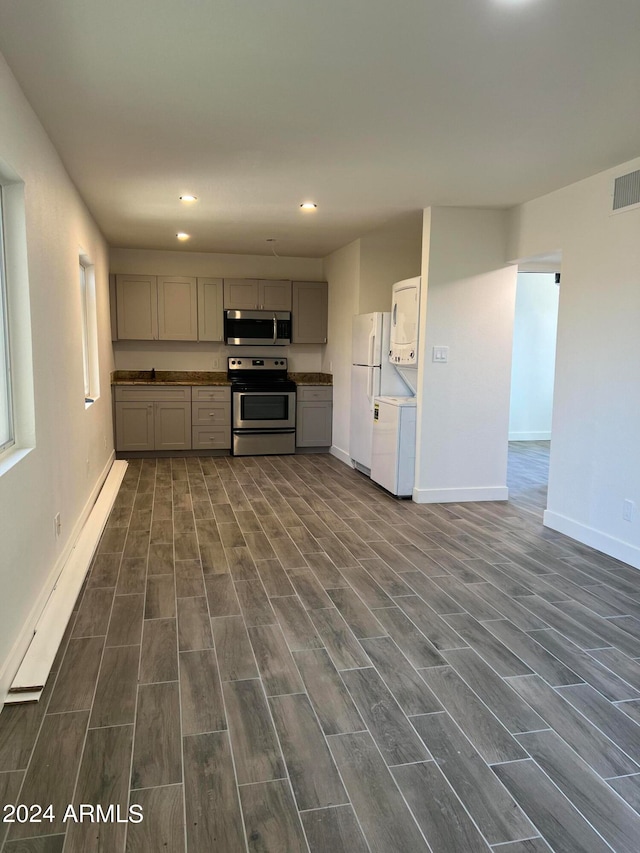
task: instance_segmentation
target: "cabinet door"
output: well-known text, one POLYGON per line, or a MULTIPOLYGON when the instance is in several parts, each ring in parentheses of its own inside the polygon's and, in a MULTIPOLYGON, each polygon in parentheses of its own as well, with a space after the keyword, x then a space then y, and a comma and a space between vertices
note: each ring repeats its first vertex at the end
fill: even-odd
POLYGON ((259 280, 258 297, 258 307, 265 310, 284 311, 291 311, 291 282, 288 280, 259 280))
POLYGON ((258 279, 224 279, 224 309, 256 309, 258 306, 258 279))
POLYGON ((158 286, 158 339, 163 340, 197 340, 198 335, 197 318, 197 287, 195 278, 187 277, 175 277, 159 276, 157 280, 158 286))
POLYGON ((149 402, 116 402, 115 406, 116 414, 116 451, 145 451, 154 449, 154 404, 149 402))
POLYGON ((157 340, 158 330, 157 281, 155 276, 116 275, 117 308, 117 335, 119 340, 157 340))
POLYGON ((297 402, 296 441, 296 447, 330 447, 332 439, 332 403, 326 402, 297 402))
POLYGON ((197 278, 198 315, 198 341, 223 341, 223 280, 218 278, 197 278))
POLYGON ((191 449, 191 403, 155 402, 154 414, 155 450, 184 450, 191 449))
POLYGON ((294 282, 292 284, 292 343, 327 343, 328 307, 328 287, 327 282, 294 282))

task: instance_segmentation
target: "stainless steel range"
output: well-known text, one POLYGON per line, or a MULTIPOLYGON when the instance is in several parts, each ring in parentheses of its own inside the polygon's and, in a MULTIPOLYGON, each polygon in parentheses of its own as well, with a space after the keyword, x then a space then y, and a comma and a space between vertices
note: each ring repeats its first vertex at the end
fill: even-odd
POLYGON ((293 454, 295 450, 296 384, 287 378, 287 358, 234 357, 228 357, 228 377, 231 381, 232 401, 232 455, 245 455, 293 454))

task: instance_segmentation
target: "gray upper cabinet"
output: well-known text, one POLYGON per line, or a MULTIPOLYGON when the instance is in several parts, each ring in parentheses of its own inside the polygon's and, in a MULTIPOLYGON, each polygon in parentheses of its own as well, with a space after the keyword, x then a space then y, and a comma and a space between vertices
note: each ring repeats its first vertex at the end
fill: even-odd
POLYGON ((266 310, 285 311, 291 311, 292 307, 292 290, 291 281, 287 280, 258 280, 259 294, 259 307, 266 310))
POLYGON ((197 290, 196 279, 191 277, 178 277, 158 276, 157 281, 158 305, 158 340, 175 340, 194 341, 198 339, 197 290))
POLYGON ((258 279, 224 279, 224 309, 254 309, 258 307, 258 279))
POLYGON ((293 281, 292 286, 292 343, 327 343, 328 312, 328 287, 327 282, 311 282, 293 281))
POLYGON ((119 340, 157 340, 158 328, 158 316, 157 283, 155 276, 137 275, 116 275, 117 308, 117 336, 119 340))
POLYGON ((223 341, 223 280, 219 278, 197 278, 198 309, 198 341, 223 341))
POLYGON ((117 339, 122 340, 197 340, 198 335, 197 316, 197 294, 196 279, 191 277, 133 275, 121 274, 116 276, 116 293, 117 339))
POLYGON ((224 309, 230 309, 261 310, 291 311, 291 282, 286 280, 232 279, 224 279, 224 309))

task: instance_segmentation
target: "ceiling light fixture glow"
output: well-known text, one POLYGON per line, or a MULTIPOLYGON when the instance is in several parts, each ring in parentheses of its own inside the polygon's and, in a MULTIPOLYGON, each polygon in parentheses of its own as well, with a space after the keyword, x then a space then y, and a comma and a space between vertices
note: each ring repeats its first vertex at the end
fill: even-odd
POLYGON ((176 235, 177 239, 184 241, 190 239, 190 235, 184 232, 178 232, 176 235))
POLYGON ((317 209, 317 204, 313 202, 308 201, 300 204, 300 208, 303 210, 310 211, 317 209))
POLYGON ((193 202, 197 201, 197 197, 193 195, 185 194, 187 195, 182 195, 179 197, 181 201, 186 202, 193 202))

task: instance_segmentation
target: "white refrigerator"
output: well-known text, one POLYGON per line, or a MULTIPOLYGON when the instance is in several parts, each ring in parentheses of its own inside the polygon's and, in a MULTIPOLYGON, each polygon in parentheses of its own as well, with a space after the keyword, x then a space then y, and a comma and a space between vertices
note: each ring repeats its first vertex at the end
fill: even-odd
POLYGON ((351 383, 350 455, 354 466, 370 474, 371 463, 374 399, 381 395, 407 396, 411 393, 395 368, 389 361, 389 350, 391 319, 391 312, 376 312, 368 314, 354 315, 353 322, 351 383))

